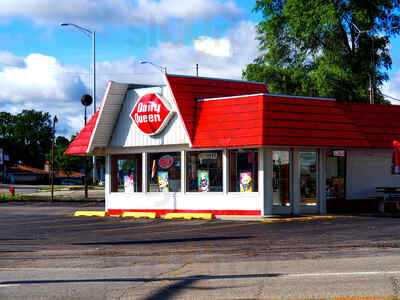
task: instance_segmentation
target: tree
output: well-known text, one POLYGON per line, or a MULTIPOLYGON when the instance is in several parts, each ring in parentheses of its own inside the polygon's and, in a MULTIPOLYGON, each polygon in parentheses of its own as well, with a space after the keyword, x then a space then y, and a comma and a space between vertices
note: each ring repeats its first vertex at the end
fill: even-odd
POLYGON ((389 51, 390 43, 389 39, 400 32, 400 0, 327 0, 323 1, 311 0, 257 0, 255 10, 262 13, 263 19, 257 26, 260 49, 262 53, 253 63, 248 65, 243 72, 243 77, 249 80, 265 81, 271 93, 279 93, 314 96, 329 96, 334 97, 340 101, 352 101, 367 102, 369 98, 368 88, 371 80, 376 102, 384 102, 381 90, 383 82, 389 78, 387 72, 392 63, 389 51))
MULTIPOLYGON (((66 138, 62 136, 58 136, 55 141, 54 158, 54 171, 64 171, 68 175, 75 171, 75 172, 79 172, 84 164, 82 157, 74 156, 69 156, 64 154, 65 150, 69 147, 70 141, 66 138)), ((47 157, 50 162, 50 153, 47 157)))

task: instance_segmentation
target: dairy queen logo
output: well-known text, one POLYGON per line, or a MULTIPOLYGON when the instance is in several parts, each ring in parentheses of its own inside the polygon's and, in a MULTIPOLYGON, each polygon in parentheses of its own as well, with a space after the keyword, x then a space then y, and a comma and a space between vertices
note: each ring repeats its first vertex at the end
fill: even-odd
POLYGON ((148 135, 155 135, 161 132, 165 127, 168 123, 173 113, 169 107, 168 103, 159 95, 155 93, 151 93, 143 96, 139 98, 133 109, 131 113, 131 117, 134 123, 135 123, 139 130, 148 135))

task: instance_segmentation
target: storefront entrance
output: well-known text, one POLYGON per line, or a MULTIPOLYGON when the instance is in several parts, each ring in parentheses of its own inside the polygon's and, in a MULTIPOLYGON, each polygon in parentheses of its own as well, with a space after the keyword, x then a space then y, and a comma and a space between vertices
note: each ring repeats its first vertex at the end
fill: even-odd
POLYGON ((294 214, 310 214, 319 213, 319 152, 313 149, 295 150, 283 150, 272 150, 272 165, 273 169, 272 180, 272 214, 283 214, 287 215, 294 214))

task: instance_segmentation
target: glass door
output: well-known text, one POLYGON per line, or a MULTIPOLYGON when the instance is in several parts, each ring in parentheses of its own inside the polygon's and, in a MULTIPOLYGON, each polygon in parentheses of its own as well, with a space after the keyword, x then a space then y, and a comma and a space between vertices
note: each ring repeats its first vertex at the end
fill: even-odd
POLYGON ((298 165, 299 169, 298 174, 299 174, 298 183, 299 191, 299 199, 294 200, 299 202, 299 213, 317 213, 319 209, 318 188, 318 152, 315 150, 300 150, 298 153, 298 165))
POLYGON ((292 197, 291 188, 291 177, 292 172, 291 167, 291 152, 287 150, 273 150, 272 153, 273 166, 272 185, 272 212, 275 214, 289 214, 293 213, 292 197))

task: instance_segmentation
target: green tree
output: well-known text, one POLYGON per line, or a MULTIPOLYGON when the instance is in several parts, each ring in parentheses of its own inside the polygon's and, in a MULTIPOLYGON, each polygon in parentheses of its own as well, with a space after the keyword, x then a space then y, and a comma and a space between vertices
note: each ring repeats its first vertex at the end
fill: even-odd
MULTIPOLYGON (((54 170, 59 171, 64 171, 68 176, 73 172, 79 172, 84 164, 82 157, 65 155, 64 152, 69 147, 70 141, 66 138, 62 136, 58 136, 55 141, 54 156, 54 170)), ((50 162, 51 157, 51 153, 47 157, 50 162)))
POLYGON ((51 117, 49 113, 32 110, 24 110, 15 116, 15 121, 12 138, 17 148, 11 153, 14 160, 20 160, 26 164, 40 168, 43 168, 46 154, 50 151, 51 147, 52 133, 52 126, 51 117))
POLYGON ((388 79, 387 72, 392 63, 389 51, 390 43, 389 39, 400 32, 400 0, 327 0, 323 1, 311 0, 257 0, 255 10, 262 13, 263 17, 257 28, 261 54, 253 63, 248 65, 243 72, 243 77, 249 80, 265 81, 271 93, 280 93, 313 96, 330 96, 342 101, 350 101, 367 102, 369 98, 368 88, 371 79, 376 102, 384 102, 381 88, 384 81, 388 79))

